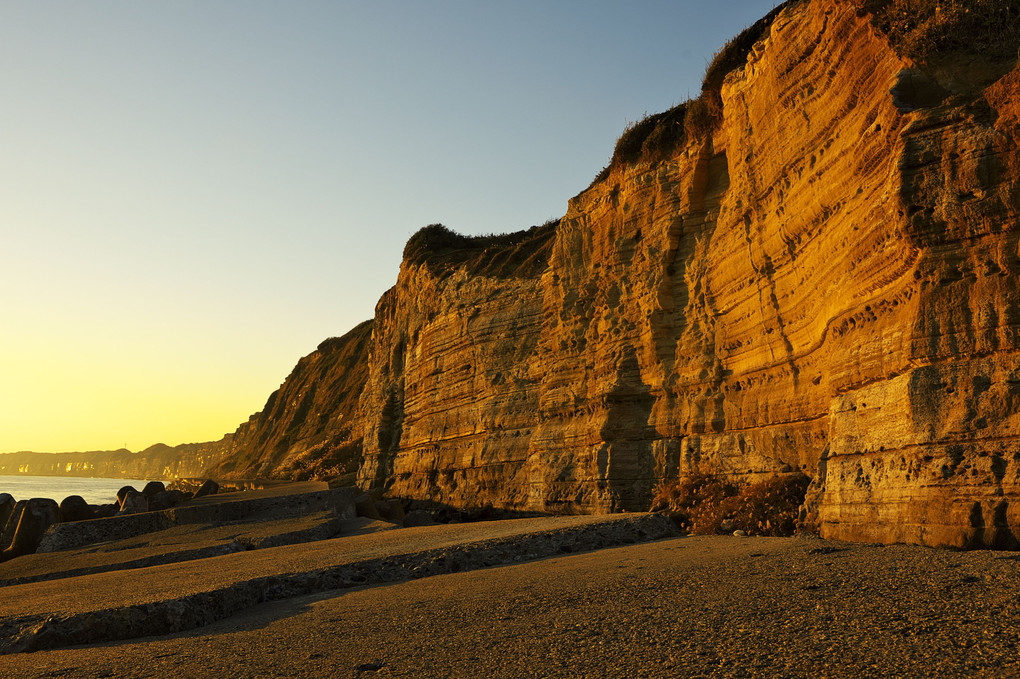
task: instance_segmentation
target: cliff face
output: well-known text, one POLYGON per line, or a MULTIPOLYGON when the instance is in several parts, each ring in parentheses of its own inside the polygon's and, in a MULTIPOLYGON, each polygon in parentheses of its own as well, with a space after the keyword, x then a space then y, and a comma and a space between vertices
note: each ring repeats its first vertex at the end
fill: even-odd
POLYGON ((690 135, 664 160, 614 164, 594 186, 572 200, 552 239, 546 266, 507 276, 485 276, 455 262, 444 271, 405 261, 397 284, 378 305, 362 409, 365 425, 362 483, 389 486, 395 493, 445 502, 566 511, 645 509, 654 485, 692 470, 742 480, 801 470, 814 479, 807 512, 826 537, 939 544, 1014 543, 1018 514, 1017 396, 1018 289, 1016 72, 983 91, 974 80, 1002 75, 979 64, 922 70, 900 57, 866 17, 849 4, 818 0, 787 5, 721 88, 722 122, 710 134, 690 135))
POLYGON ((372 321, 365 321, 340 338, 332 338, 321 343, 315 351, 301 359, 279 389, 270 396, 263 410, 255 414, 223 442, 219 460, 204 471, 206 475, 225 478, 264 478, 279 477, 303 479, 311 477, 336 477, 355 472, 361 464, 361 424, 357 414, 358 398, 366 379, 368 342, 372 332, 372 321))
POLYGON ((543 320, 542 272, 546 269, 555 223, 520 234, 514 243, 488 245, 483 238, 456 249, 427 252, 418 258, 405 258, 396 285, 378 303, 370 352, 368 381, 360 402, 364 422, 364 462, 358 478, 365 485, 387 486, 395 494, 466 506, 489 503, 516 508, 529 506, 527 472, 528 442, 537 423, 538 391, 543 366, 538 346, 543 320))
POLYGON ((819 511, 823 534, 865 540, 899 540, 959 546, 986 545, 1017 547, 1020 524, 1020 448, 1017 443, 1020 421, 1020 376, 1016 352, 1020 343, 1020 260, 1018 256, 1017 115, 1020 75, 1015 69, 974 99, 970 94, 972 83, 944 81, 950 95, 940 105, 905 113, 891 185, 897 204, 898 248, 914 254, 910 275, 901 286, 913 295, 895 342, 902 356, 883 377, 834 394, 830 408, 830 447, 819 511))

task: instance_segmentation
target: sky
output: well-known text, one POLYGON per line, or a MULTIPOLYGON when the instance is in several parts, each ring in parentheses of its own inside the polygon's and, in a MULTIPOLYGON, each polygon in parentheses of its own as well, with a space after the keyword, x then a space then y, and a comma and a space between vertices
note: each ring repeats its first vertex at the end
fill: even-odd
POLYGON ((583 190, 606 163, 625 125, 697 95, 706 64, 721 45, 777 5, 771 0, 682 0, 347 1, 175 0, 171 2, 0 0, 0 452, 116 449, 217 440, 259 410, 301 357, 373 315, 376 301, 396 280, 404 241, 422 226, 438 222, 464 234, 513 232, 564 215, 568 199, 583 190))

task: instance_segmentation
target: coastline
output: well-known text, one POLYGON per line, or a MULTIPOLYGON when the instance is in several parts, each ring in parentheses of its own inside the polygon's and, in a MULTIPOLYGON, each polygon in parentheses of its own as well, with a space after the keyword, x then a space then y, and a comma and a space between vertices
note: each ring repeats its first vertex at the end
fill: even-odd
POLYGON ((81 495, 89 504, 98 505, 116 502, 116 491, 125 486, 133 486, 140 490, 147 483, 148 479, 94 476, 90 477, 80 476, 37 475, 19 474, 0 474, 0 493, 8 493, 18 500, 25 500, 35 498, 49 498, 58 503, 71 495, 81 495))

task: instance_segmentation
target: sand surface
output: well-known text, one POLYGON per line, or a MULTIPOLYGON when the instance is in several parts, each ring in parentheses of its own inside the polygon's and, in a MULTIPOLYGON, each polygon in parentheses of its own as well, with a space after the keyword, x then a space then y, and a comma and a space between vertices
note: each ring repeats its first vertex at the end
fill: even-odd
POLYGON ((298 573, 313 573, 346 564, 354 564, 374 559, 392 558, 399 559, 408 554, 447 549, 480 541, 531 535, 545 535, 556 531, 588 526, 621 524, 627 519, 622 515, 607 516, 567 516, 407 528, 396 531, 383 531, 265 549, 233 553, 207 558, 124 571, 110 571, 69 578, 13 585, 0 589, 0 619, 16 619, 41 611, 55 615, 73 615, 138 606, 196 595, 263 578, 298 573))
POLYGON ((276 520, 253 521, 223 525, 185 524, 129 538, 55 552, 31 554, 0 564, 0 587, 38 580, 70 577, 108 570, 127 569, 209 557, 241 551, 254 545, 267 544, 288 536, 313 533, 317 528, 327 529, 334 525, 333 530, 323 530, 327 538, 341 532, 349 534, 357 531, 361 526, 351 526, 359 520, 340 521, 333 512, 324 511, 276 520))
POLYGON ((879 546, 828 542, 809 538, 769 539, 713 536, 675 539, 399 583, 324 593, 265 604, 203 628, 173 636, 0 657, 0 677, 654 677, 671 676, 770 677, 997 677, 1020 676, 1020 554, 1005 552, 956 552, 907 546, 879 546))

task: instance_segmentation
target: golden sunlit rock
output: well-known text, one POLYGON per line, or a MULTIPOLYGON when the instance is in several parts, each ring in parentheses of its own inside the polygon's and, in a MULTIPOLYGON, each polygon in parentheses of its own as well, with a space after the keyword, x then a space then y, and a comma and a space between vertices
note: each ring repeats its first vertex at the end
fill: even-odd
POLYGON ((574 198, 552 237, 547 267, 533 275, 488 275, 476 262, 404 262, 397 284, 377 306, 368 380, 362 399, 365 457, 359 479, 402 495, 450 503, 561 511, 645 510, 655 485, 688 472, 720 474, 742 482, 800 470, 813 478, 806 516, 826 537, 949 545, 1016 544, 1019 461, 1014 459, 1020 392, 1018 367, 1017 112, 1018 73, 1014 70, 984 92, 973 83, 990 76, 987 65, 955 69, 955 80, 901 58, 865 16, 848 4, 818 1, 788 5, 721 88, 722 122, 710 134, 690 135, 665 159, 614 164, 591 188, 574 198))

